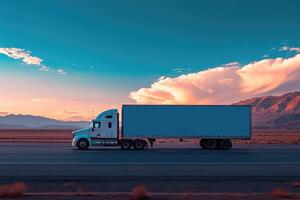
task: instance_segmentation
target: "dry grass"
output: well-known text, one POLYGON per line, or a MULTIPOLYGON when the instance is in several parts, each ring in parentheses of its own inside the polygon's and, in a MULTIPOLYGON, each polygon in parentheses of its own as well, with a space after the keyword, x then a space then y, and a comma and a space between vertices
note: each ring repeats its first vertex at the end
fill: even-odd
POLYGON ((44 143, 70 143, 72 139, 72 130, 70 129, 18 129, 12 130, 14 129, 1 130, 0 128, 0 142, 23 142, 44 143))
POLYGON ((148 191, 146 187, 142 185, 141 185, 134 187, 132 190, 132 199, 135 200, 141 200, 150 198, 148 196, 148 191))
POLYGON ((279 198, 292 198, 292 195, 288 193, 288 192, 283 189, 278 187, 279 188, 274 188, 270 194, 272 197, 279 198))
POLYGON ((13 198, 23 196, 25 192, 26 192, 28 188, 26 184, 22 182, 16 182, 16 183, 1 185, 0 186, 0 198, 13 198))
POLYGON ((292 186, 295 187, 300 187, 300 182, 298 181, 294 181, 293 183, 292 181, 292 186))
POLYGON ((84 190, 83 187, 79 187, 79 189, 77 193, 75 194, 78 196, 92 196, 92 194, 91 193, 84 190))
POLYGON ((250 140, 234 140, 233 142, 237 144, 300 144, 300 130, 298 131, 264 131, 254 130, 253 134, 252 135, 252 139, 250 140))

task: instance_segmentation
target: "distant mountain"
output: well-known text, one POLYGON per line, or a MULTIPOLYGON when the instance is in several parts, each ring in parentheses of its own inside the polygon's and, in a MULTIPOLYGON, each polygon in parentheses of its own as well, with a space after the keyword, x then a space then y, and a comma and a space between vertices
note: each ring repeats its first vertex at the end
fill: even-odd
POLYGON ((10 125, 4 124, 0 124, 0 129, 26 129, 31 128, 23 125, 10 124, 12 125, 10 125))
POLYGON ((44 117, 28 115, 20 115, 10 114, 12 115, 0 116, 0 128, 3 129, 10 128, 14 128, 18 129, 19 128, 45 128, 49 129, 54 128, 76 129, 89 126, 89 122, 83 121, 62 121, 48 118, 44 117))
POLYGON ((252 105, 252 119, 254 127, 265 128, 273 128, 296 129, 300 129, 300 92, 290 92, 292 93, 287 93, 280 96, 266 96, 249 99, 235 103, 235 105, 252 105))
MULTIPOLYGON (((248 99, 233 104, 235 105, 252 105, 252 123, 255 128, 289 129, 300 130, 300 92, 290 92, 292 93, 287 93, 280 96, 266 96, 248 99)), ((59 129, 76 129, 85 127, 89 126, 89 122, 85 121, 61 121, 44 117, 28 115, 13 115, 0 116, 0 129, 6 129, 13 128, 17 129, 32 128, 59 129)))

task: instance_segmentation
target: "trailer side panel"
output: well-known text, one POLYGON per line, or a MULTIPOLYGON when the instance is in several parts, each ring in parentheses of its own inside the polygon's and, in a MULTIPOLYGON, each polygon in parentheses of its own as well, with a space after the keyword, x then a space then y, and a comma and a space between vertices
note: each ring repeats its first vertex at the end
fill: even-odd
POLYGON ((122 122, 123 138, 227 138, 231 139, 235 138, 242 139, 251 139, 251 110, 250 106, 230 105, 213 105, 209 106, 201 105, 123 105, 122 112, 122 122))

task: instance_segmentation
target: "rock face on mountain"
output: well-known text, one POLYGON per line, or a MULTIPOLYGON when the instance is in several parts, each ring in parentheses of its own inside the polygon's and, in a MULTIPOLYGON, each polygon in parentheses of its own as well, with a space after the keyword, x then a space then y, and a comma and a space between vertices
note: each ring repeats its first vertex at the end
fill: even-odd
POLYGON ((280 96, 266 96, 254 98, 242 101, 234 104, 235 105, 252 105, 252 119, 254 127, 259 128, 273 128, 296 129, 300 129, 300 92, 293 92, 291 93, 287 93, 280 96))

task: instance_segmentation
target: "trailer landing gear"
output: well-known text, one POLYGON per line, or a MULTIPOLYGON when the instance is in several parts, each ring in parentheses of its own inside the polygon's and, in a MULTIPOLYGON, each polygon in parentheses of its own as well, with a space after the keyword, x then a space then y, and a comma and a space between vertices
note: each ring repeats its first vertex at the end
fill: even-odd
POLYGON ((232 146, 232 144, 230 140, 228 139, 202 139, 199 144, 203 149, 214 150, 218 149, 227 150, 231 148, 232 146))

